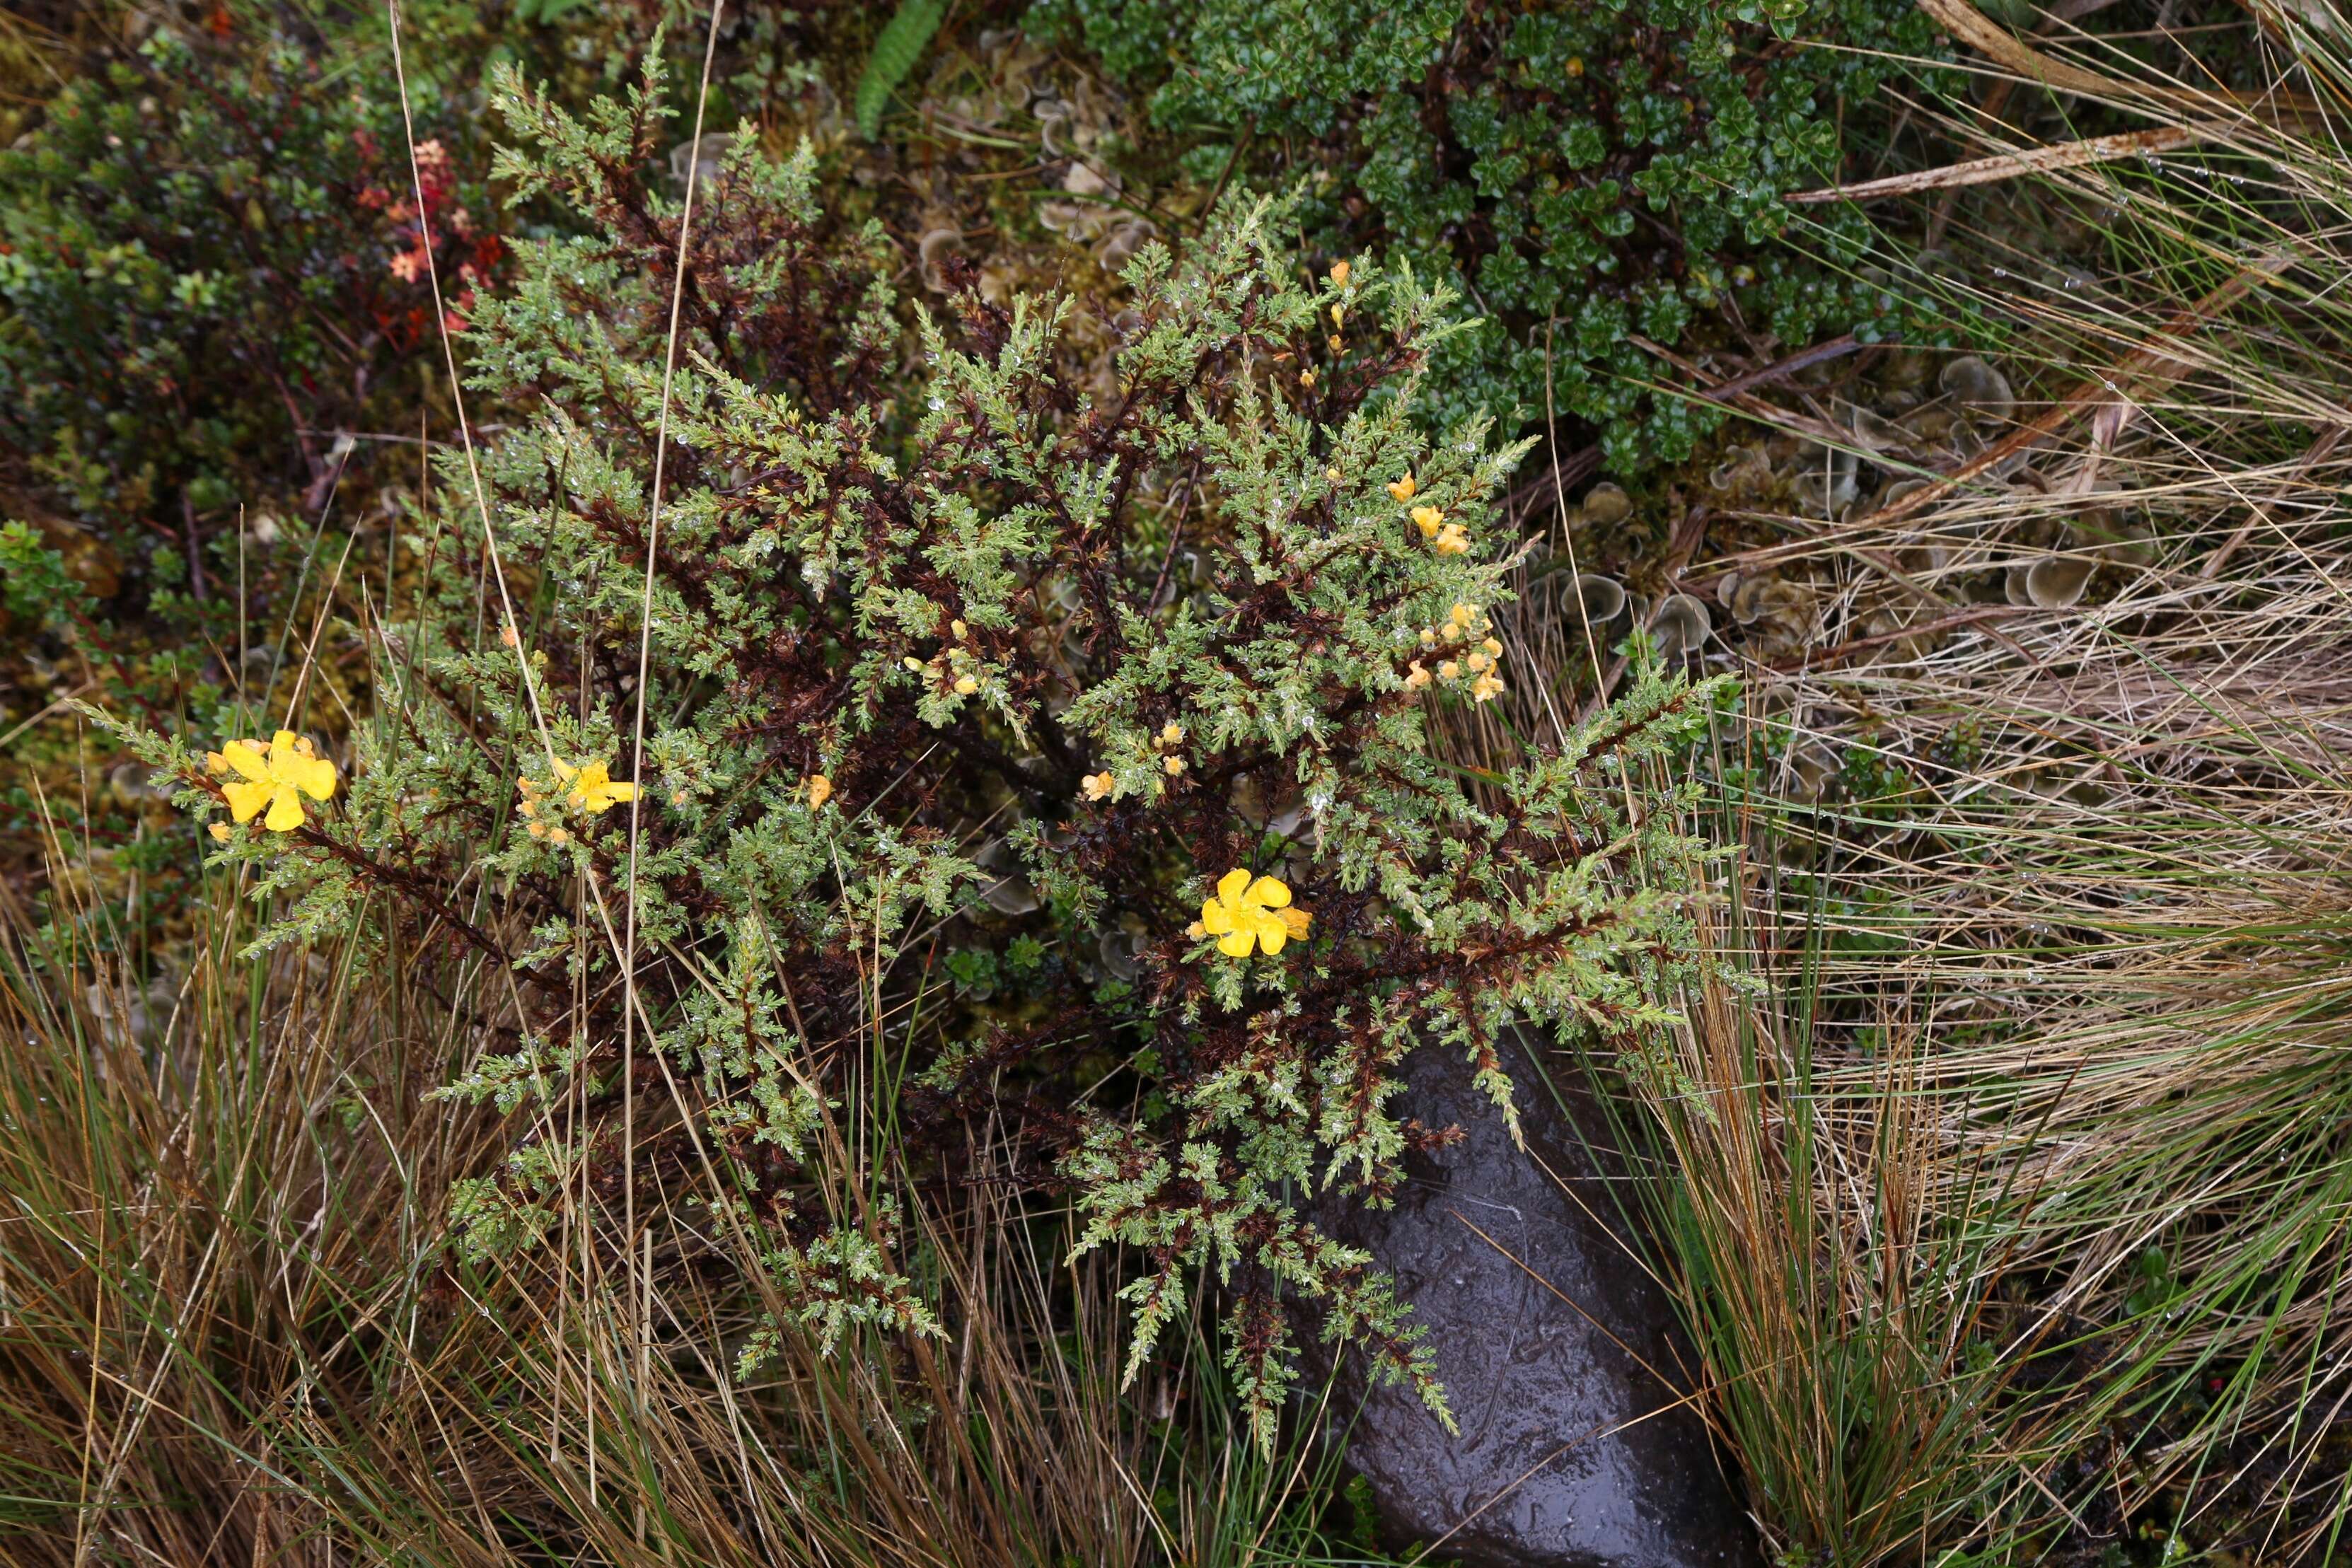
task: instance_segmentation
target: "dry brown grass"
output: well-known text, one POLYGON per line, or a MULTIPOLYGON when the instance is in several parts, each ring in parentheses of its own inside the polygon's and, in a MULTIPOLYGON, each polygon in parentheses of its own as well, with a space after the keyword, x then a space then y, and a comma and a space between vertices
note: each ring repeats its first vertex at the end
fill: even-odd
POLYGON ((11 1563, 569 1563, 974 1564, 1260 1561, 1282 1549, 1281 1506, 1312 1473, 1264 1473, 1222 1437, 1213 1375, 1193 1345, 1146 1387, 1118 1391, 1118 1313, 1107 1265, 1064 1266, 1062 1218, 1003 1177, 994 1148, 977 1132, 954 1181, 909 1182, 925 1198, 904 1259, 940 1303, 940 1338, 854 1334, 828 1357, 800 1338, 749 1383, 731 1363, 763 1307, 761 1269, 735 1251, 687 1171, 641 1195, 638 1234, 623 1235, 617 1181, 594 1172, 567 1197, 555 1234, 503 1267, 460 1268, 450 1245, 447 1192, 549 1129, 425 1097, 501 1037, 499 977, 395 938, 393 962, 361 967, 351 950, 237 957, 252 926, 226 887, 214 887, 194 960, 169 998, 132 989, 86 934, 109 934, 105 911, 84 905, 43 926, 12 904, 0 928, 0 1011, 10 1039, 0 1085, 0 1527, 11 1563))
MULTIPOLYGON (((1740 518, 1767 541, 1701 565, 1801 580, 1819 610, 1819 633, 1801 660, 1747 664, 1750 716, 1724 740, 1730 831, 1751 848, 1728 883, 1727 968, 1762 988, 1702 994, 1653 1103, 1684 1174, 1670 1191, 1677 1251, 1731 1432, 1782 1539, 1845 1563, 1932 1557, 1941 1550, 2066 1557, 2155 1532, 2171 1556, 2228 1549, 2257 1562, 2318 1561, 2339 1548, 2347 1497, 2352 1181, 2352 551, 2345 273, 2352 176, 2333 129, 2347 75, 2339 34, 2284 38, 2266 31, 2276 92, 2258 104, 2179 78, 2126 81, 2127 60, 2062 35, 2039 48, 2099 72, 2142 123, 2199 123, 2201 153, 2060 168, 1957 204, 1949 284, 2019 332, 2009 366, 2025 396, 1983 461, 1832 521, 1775 513, 1740 518), (2044 611, 2003 599, 2009 569, 2053 554, 2094 569, 2081 604, 2044 611), (2036 251, 2086 214, 2134 270, 2068 282, 2036 251), (1791 755, 1842 757, 1844 786, 1816 803, 1788 800, 1791 755)), ((2021 146, 2081 111, 2018 77, 1998 95, 2017 122, 1952 125, 1961 146, 2021 146)))

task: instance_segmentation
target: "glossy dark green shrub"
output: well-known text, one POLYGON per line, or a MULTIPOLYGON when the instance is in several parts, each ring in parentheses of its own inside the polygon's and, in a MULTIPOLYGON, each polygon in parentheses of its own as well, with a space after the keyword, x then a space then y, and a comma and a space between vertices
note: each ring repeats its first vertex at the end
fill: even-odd
POLYGON ((1847 330, 1875 339, 1900 319, 1900 301, 1859 277, 1872 237, 1857 212, 1818 208, 1801 221, 1804 256, 1780 242, 1798 228, 1784 193, 1838 177, 1841 121, 1866 116, 1896 57, 1927 54, 1932 28, 1906 0, 1629 0, 1585 5, 1496 5, 1424 0, 1040 0, 1030 25, 1084 45, 1109 74, 1148 92, 1152 120, 1185 140, 1193 173, 1213 180, 1226 167, 1280 182, 1316 163, 1324 241, 1334 252, 1382 245, 1462 288, 1488 319, 1436 368, 1452 406, 1543 418, 1549 341, 1552 403, 1562 419, 1597 431, 1611 465, 1622 473, 1683 458, 1720 417, 1644 386, 1675 375, 1631 336, 1671 346, 1798 347, 1847 330))

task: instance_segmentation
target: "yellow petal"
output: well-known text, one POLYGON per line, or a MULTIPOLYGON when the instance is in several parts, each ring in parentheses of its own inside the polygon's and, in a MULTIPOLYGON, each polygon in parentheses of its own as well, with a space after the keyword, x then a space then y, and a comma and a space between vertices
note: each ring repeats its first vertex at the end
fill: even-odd
POLYGON ((277 768, 279 777, 290 782, 302 792, 316 800, 325 800, 333 794, 337 782, 337 770, 333 763, 326 758, 312 757, 297 757, 279 763, 277 768))
POLYGON ((1217 885, 1217 897, 1223 904, 1238 906, 1251 883, 1250 873, 1244 869, 1237 868, 1223 874, 1217 885))
POLYGON ((278 786, 271 800, 269 811, 264 820, 264 826, 271 831, 285 832, 301 825, 306 819, 295 787, 289 783, 278 786))
POLYGON ((230 780, 224 785, 224 793, 230 806, 234 821, 240 825, 249 821, 269 802, 274 787, 265 781, 230 780))
POLYGON ((1291 901, 1292 894, 1286 883, 1271 876, 1261 876, 1249 889, 1244 902, 1276 909, 1287 905, 1291 901))
POLYGON ((637 787, 632 782, 615 782, 606 785, 604 791, 609 803, 625 803, 636 799, 637 787))
POLYGON ((268 749, 272 763, 300 755, 302 750, 301 737, 291 730, 281 728, 274 732, 268 749))
POLYGON ((258 746, 248 740, 236 740, 229 743, 223 754, 228 765, 246 779, 257 782, 267 782, 270 777, 268 759, 258 746))
POLYGON ((1218 944, 1220 951, 1232 957, 1246 957, 1253 952, 1255 939, 1254 934, 1246 930, 1236 930, 1223 936, 1218 944))
POLYGON ((1232 915, 1225 905, 1214 900, 1204 902, 1201 910, 1201 925, 1206 934, 1223 936, 1234 929, 1232 915))
POLYGON ((1312 916, 1307 911, 1297 908, 1286 908, 1280 912, 1278 917, 1284 924, 1290 938, 1302 940, 1307 937, 1311 927, 1312 916))
POLYGON ((1254 915, 1252 921, 1253 930, 1265 952, 1270 956, 1280 952, 1289 936, 1287 925, 1279 915, 1269 912, 1260 912, 1254 915))

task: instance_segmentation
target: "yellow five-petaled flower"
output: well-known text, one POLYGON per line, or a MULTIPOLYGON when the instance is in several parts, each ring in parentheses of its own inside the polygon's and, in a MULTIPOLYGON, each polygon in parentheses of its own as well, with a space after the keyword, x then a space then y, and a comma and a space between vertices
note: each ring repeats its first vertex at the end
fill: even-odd
POLYGON ((1231 956, 1244 957, 1260 946, 1269 956, 1277 955, 1287 941, 1307 936, 1312 917, 1304 910, 1290 907, 1292 895, 1286 883, 1269 875, 1253 879, 1244 868, 1227 873, 1218 883, 1214 895, 1202 904, 1197 933, 1219 937, 1219 950, 1231 956))
POLYGON ((567 804, 593 814, 602 812, 614 805, 634 800, 637 791, 635 783, 612 781, 607 764, 602 760, 589 760, 575 768, 555 758, 552 765, 559 779, 571 784, 564 797, 567 804))
POLYGON ((268 808, 263 824, 269 831, 285 832, 300 826, 307 820, 299 797, 304 794, 323 801, 332 795, 338 777, 332 761, 318 757, 310 740, 280 728, 267 747, 250 739, 231 740, 223 752, 207 754, 207 766, 216 774, 236 773, 222 786, 235 821, 241 825, 268 808))

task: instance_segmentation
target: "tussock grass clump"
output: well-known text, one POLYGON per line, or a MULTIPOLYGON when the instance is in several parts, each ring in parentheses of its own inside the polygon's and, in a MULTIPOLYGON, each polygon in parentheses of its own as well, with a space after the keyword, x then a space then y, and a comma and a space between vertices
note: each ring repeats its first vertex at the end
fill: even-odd
MULTIPOLYGON (((1840 1563, 1953 1553, 2087 1561, 2110 1549, 2320 1562, 2339 1549, 2348 1489, 2342 1416, 2352 1344, 2345 1307, 2352 1027, 2352 747, 2343 411, 2352 379, 2340 284, 2347 166, 2328 126, 2346 78, 2339 34, 2273 16, 2252 57, 2275 68, 2267 98, 2191 78, 2051 24, 2037 41, 1959 31, 2017 78, 1995 96, 2044 131, 2091 103, 2162 134, 2160 160, 2077 148, 2010 169, 2011 183, 1946 205, 1955 256, 1945 281, 2011 326, 2016 400, 1977 456, 1946 469, 1892 467, 1859 434, 1851 447, 1881 486, 1835 518, 1756 517, 1782 534, 1715 566, 1805 580, 1823 608, 1815 645, 1759 676, 1749 728, 1727 738, 1723 764, 1753 860, 1726 894, 1750 915, 1726 946, 1730 973, 1767 983, 1701 992, 1679 1053, 1691 1087, 1652 1097, 1683 1176, 1667 1187, 1670 1230, 1732 1434, 1780 1540, 1840 1563), (2117 271, 2084 271, 2047 252, 2053 233, 2105 249, 2117 271), (2065 594, 2036 592, 2027 570, 2053 558, 2078 564, 2065 594)), ((2017 147, 1990 114, 1955 139, 2017 147)))

